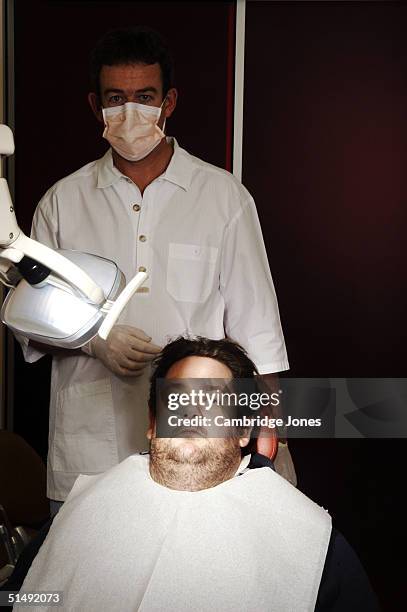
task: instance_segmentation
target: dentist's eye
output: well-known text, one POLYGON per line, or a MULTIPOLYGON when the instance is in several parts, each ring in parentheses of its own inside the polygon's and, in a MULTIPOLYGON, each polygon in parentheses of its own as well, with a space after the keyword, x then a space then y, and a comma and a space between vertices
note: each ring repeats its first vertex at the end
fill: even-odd
POLYGON ((109 97, 108 102, 110 106, 119 105, 124 104, 122 96, 118 95, 114 95, 109 97))

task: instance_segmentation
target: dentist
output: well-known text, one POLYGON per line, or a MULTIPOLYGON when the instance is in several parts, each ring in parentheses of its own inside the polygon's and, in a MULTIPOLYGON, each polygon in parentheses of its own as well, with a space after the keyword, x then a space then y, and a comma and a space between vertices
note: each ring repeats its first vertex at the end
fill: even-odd
MULTIPOLYGON (((179 146, 175 139, 165 136, 166 123, 176 108, 177 92, 173 85, 172 62, 166 45, 157 32, 139 27, 109 32, 98 42, 91 56, 92 89, 88 100, 109 147, 104 156, 59 181, 44 195, 35 212, 31 237, 53 248, 74 249, 96 254, 115 261, 129 280, 138 271, 146 271, 149 278, 132 299, 106 341, 96 337, 79 351, 61 351, 53 356, 51 383, 48 473, 48 493, 54 513, 65 499, 79 474, 95 474, 105 471, 135 452, 146 449, 145 434, 148 424, 147 400, 151 361, 168 340, 182 334, 200 335, 215 339, 228 337, 245 347, 260 372, 274 378, 274 374, 289 368, 273 283, 254 202, 247 190, 230 174, 191 155, 179 146)), ((25 341, 23 347, 26 361, 34 362, 49 351, 48 347, 25 341)), ((295 473, 286 444, 279 453, 282 474, 295 484, 295 473)))

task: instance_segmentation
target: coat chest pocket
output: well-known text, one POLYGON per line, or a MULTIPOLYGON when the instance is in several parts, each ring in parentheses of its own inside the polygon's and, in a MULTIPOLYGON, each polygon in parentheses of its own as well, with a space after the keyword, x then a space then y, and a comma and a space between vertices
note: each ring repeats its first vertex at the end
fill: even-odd
POLYGON ((210 294, 213 285, 218 252, 218 248, 210 246, 203 246, 190 244, 170 243, 169 248, 167 271, 167 281, 166 285, 168 293, 177 301, 186 302, 204 302, 210 294))

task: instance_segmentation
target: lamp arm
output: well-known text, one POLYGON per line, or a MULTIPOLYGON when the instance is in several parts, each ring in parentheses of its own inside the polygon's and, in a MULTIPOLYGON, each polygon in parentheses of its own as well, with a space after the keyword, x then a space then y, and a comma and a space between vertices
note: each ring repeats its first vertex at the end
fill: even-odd
MULTIPOLYGON (((15 251, 29 257, 37 262, 44 265, 78 291, 88 300, 93 303, 99 305, 103 304, 106 299, 102 290, 91 278, 91 277, 78 266, 56 251, 26 236, 20 231, 18 238, 13 244, 11 248, 15 251)), ((3 258, 6 252, 11 250, 10 247, 2 253, 3 258)))
POLYGON ((106 340, 113 326, 124 308, 132 296, 148 277, 148 275, 144 272, 139 272, 131 280, 123 290, 112 305, 99 329, 98 334, 102 339, 106 340))

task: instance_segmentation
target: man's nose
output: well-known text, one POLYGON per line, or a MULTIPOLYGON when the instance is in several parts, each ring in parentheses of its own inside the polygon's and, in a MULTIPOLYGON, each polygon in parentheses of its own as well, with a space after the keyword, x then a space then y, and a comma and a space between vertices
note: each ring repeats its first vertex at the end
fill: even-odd
POLYGON ((184 417, 191 418, 194 416, 202 416, 206 413, 205 406, 204 404, 200 403, 198 399, 196 401, 192 401, 192 398, 188 405, 184 406, 183 409, 184 413, 184 417))

